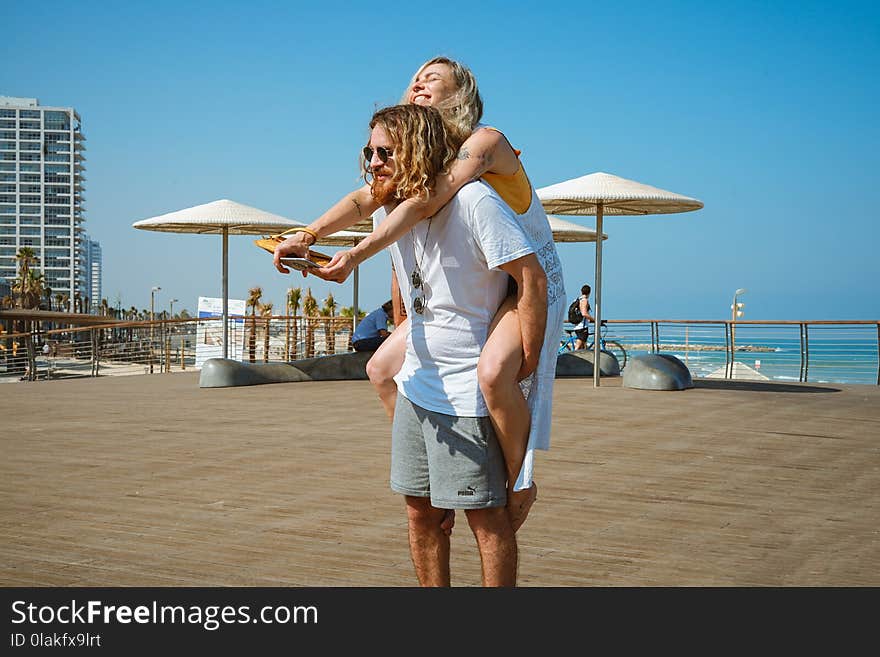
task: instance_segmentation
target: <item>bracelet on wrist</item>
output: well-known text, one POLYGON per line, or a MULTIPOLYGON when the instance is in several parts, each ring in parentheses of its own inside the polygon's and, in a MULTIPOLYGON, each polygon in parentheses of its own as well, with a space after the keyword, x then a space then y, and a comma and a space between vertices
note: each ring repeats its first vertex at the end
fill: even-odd
POLYGON ((314 245, 318 240, 319 236, 316 231, 306 227, 295 227, 297 228, 289 229, 279 234, 283 235, 299 233, 299 232, 308 234, 308 235, 312 236, 313 240, 308 246, 314 245))

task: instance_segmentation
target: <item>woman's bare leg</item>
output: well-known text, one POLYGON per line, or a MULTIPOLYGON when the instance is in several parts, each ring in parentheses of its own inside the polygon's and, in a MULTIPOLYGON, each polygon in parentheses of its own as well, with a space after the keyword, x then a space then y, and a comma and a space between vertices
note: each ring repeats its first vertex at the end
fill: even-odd
POLYGON ((366 366, 367 374, 377 393, 389 419, 393 419, 397 393, 397 388, 393 378, 400 370, 404 361, 406 350, 406 340, 410 326, 408 319, 394 329, 390 335, 373 354, 366 366))
MULTIPOLYGON (((374 353, 366 365, 367 374, 377 393, 389 419, 393 420, 395 406, 397 395, 397 386, 393 379, 402 367, 406 351, 406 339, 410 329, 409 319, 405 319, 394 330, 391 334, 374 353)), ((445 512, 441 524, 441 529, 447 536, 451 534, 455 521, 455 512, 450 509, 445 512)))
POLYGON ((510 296, 502 303, 493 320, 486 344, 480 356, 478 367, 478 379, 506 464, 508 479, 508 511, 515 531, 524 522, 537 493, 536 484, 522 491, 514 491, 513 488, 523 464, 530 428, 530 413, 516 377, 522 363, 522 337, 516 305, 516 297, 510 296))

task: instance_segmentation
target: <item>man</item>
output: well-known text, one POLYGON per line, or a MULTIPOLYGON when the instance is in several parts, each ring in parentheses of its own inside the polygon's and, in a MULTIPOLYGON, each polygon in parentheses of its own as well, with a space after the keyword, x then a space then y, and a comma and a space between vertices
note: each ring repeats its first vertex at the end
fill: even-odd
MULTIPOLYGON (((483 585, 510 586, 516 585, 517 545, 506 507, 506 468, 477 379, 477 364, 496 310, 506 296, 509 276, 519 284, 521 317, 546 316, 546 276, 525 233, 510 210, 490 187, 479 181, 466 185, 450 203, 389 248, 411 325, 403 367, 395 378, 398 389, 392 432, 391 488, 406 497, 411 557, 421 586, 449 586, 450 538, 440 525, 448 509, 464 509, 481 555, 483 585)), ((369 143, 366 149, 373 196, 388 210, 415 192, 429 193, 434 180, 455 156, 455 148, 446 141, 441 115, 431 108, 408 105, 382 109, 373 116, 369 143)))
POLYGON ((580 315, 582 319, 576 324, 576 329, 575 333, 577 337, 575 344, 575 349, 578 350, 584 349, 589 336, 589 323, 594 322, 594 319, 590 312, 591 308, 589 301, 591 290, 590 285, 586 284, 581 287, 581 294, 578 299, 580 315))
POLYGON ((392 301, 388 300, 379 308, 368 314, 357 326, 352 337, 352 347, 357 351, 375 351, 390 334, 387 326, 393 307, 392 301))

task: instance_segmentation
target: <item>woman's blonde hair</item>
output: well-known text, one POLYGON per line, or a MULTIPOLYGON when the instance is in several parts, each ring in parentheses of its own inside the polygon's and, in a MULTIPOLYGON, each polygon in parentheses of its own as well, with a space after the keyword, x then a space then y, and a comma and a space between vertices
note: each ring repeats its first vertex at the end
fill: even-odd
POLYGON ((401 100, 401 104, 408 104, 411 89, 418 77, 426 67, 435 64, 444 64, 450 68, 457 91, 453 95, 433 106, 441 112, 450 132, 454 134, 456 139, 463 143, 475 129, 483 115, 483 102, 481 98, 475 77, 468 67, 456 61, 446 57, 438 56, 424 63, 413 76, 401 100))
MULTIPOLYGON (((426 201, 433 189, 437 176, 446 173, 461 144, 452 138, 439 111, 432 107, 404 104, 381 109, 374 114, 369 125, 371 130, 379 125, 387 132, 393 145, 394 171, 390 182, 396 189, 396 199, 418 198, 426 201)), ((369 184, 369 162, 364 161, 364 179, 369 184)))

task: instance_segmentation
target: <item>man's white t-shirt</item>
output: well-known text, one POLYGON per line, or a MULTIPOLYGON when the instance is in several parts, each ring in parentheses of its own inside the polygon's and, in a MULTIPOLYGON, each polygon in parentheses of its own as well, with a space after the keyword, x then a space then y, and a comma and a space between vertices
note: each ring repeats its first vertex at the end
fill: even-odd
MULTIPOLYGON (((477 181, 465 185, 452 200, 431 219, 422 221, 389 248, 411 325, 403 367, 395 377, 399 391, 411 402, 428 410, 463 417, 488 416, 488 411, 478 385, 477 365, 481 351, 487 340, 489 326, 508 289, 508 275, 498 267, 535 251, 512 211, 487 184, 477 181), (426 308, 422 315, 413 311, 413 299, 423 293, 413 287, 411 277, 417 263, 423 279, 426 308)), ((374 216, 374 226, 385 220, 385 212, 380 209, 374 216)))

